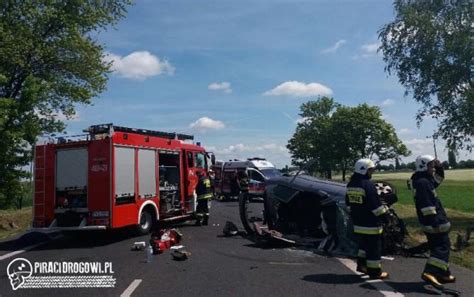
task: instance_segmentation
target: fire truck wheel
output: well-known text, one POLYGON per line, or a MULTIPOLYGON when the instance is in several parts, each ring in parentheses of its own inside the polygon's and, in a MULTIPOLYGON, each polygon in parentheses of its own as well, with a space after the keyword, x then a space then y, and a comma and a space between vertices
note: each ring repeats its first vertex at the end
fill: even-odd
POLYGON ((143 211, 141 214, 140 218, 140 222, 137 227, 137 230, 140 235, 144 235, 149 233, 152 227, 152 215, 147 211, 143 211))

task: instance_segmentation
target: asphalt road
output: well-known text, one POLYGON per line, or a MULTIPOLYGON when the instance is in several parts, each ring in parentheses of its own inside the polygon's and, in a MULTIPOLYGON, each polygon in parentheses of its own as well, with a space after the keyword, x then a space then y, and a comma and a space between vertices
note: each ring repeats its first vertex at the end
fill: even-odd
MULTIPOLYGON (((146 262, 146 253, 142 251, 132 251, 131 246, 136 241, 148 241, 149 236, 133 237, 126 232, 86 234, 78 238, 67 236, 61 236, 21 253, 23 248, 44 239, 45 236, 31 235, 23 239, 0 242, 0 296, 121 296, 188 296, 381 296, 446 296, 421 281, 420 275, 426 259, 396 257, 392 260, 384 260, 383 265, 390 274, 390 280, 372 282, 358 275, 352 270, 354 263, 351 259, 321 256, 312 251, 293 248, 263 248, 247 238, 240 236, 222 237, 222 229, 226 221, 231 221, 241 228, 238 216, 238 207, 236 202, 212 202, 210 226, 197 227, 188 222, 177 226, 183 234, 182 243, 191 254, 187 261, 174 261, 169 251, 153 256, 151 264, 146 262), (23 288, 13 291, 7 273, 7 267, 10 261, 20 257, 32 262, 63 261, 81 262, 112 262, 113 276, 116 280, 114 288, 27 289, 23 288)), ((474 296, 474 272, 452 265, 452 270, 458 279, 457 283, 446 287, 462 292, 462 296, 474 296)), ((59 236, 54 233, 51 237, 59 236)))

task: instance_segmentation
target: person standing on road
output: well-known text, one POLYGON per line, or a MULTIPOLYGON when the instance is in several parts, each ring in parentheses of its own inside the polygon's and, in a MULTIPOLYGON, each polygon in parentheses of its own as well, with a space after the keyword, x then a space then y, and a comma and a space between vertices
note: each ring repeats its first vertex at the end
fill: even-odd
POLYGON ((198 179, 198 183, 196 187, 197 202, 196 215, 197 216, 196 225, 201 225, 201 219, 202 221, 202 225, 208 225, 209 213, 209 201, 212 197, 211 181, 203 172, 199 171, 197 173, 198 179))
POLYGON ((450 283, 455 282, 455 278, 450 272, 448 263, 449 259, 451 242, 450 244, 449 233, 451 225, 435 189, 440 185, 444 178, 444 170, 439 161, 430 155, 421 155, 416 158, 416 168, 411 180, 414 193, 415 203, 418 218, 422 228, 427 238, 430 251, 430 258, 428 259, 421 277, 436 288, 443 289, 443 283, 450 283))
POLYGON ((384 279, 388 277, 388 273, 382 271, 381 258, 382 245, 381 244, 381 235, 383 231, 382 221, 386 218, 387 207, 383 205, 377 194, 376 187, 370 179, 375 168, 374 162, 369 159, 360 159, 355 164, 354 172, 347 186, 346 202, 349 207, 354 229, 353 231, 357 239, 358 246, 357 271, 367 274, 372 279, 384 279))
POLYGON ((239 191, 242 193, 248 193, 249 189, 249 177, 246 171, 239 171, 237 177, 238 177, 238 181, 239 191))

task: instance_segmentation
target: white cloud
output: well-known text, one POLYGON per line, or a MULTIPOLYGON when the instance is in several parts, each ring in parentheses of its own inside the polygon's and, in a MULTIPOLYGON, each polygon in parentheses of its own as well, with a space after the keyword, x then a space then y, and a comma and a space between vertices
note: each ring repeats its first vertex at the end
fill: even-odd
POLYGON ((230 93, 232 92, 231 85, 229 82, 221 82, 223 83, 213 82, 215 83, 211 83, 208 87, 209 90, 221 90, 225 93, 230 93))
POLYGON ((414 138, 412 139, 403 141, 404 144, 411 150, 413 155, 416 156, 422 154, 432 154, 433 149, 433 142, 431 138, 420 139, 418 138, 414 138))
POLYGON ((328 87, 321 84, 315 82, 306 84, 306 83, 295 81, 287 81, 277 86, 270 91, 266 91, 263 95, 268 96, 291 96, 298 97, 319 96, 317 95, 327 96, 332 94, 332 90, 328 87))
POLYGON ((325 54, 329 53, 333 53, 337 51, 340 48, 346 43, 346 40, 342 39, 338 41, 333 45, 332 46, 322 50, 321 53, 325 54))
POLYGON ((380 47, 381 43, 377 41, 377 42, 366 44, 362 45, 361 47, 362 51, 368 54, 373 54, 377 53, 378 48, 380 47))
POLYGON ((414 131, 408 128, 401 128, 398 132, 398 134, 403 135, 414 133, 412 132, 414 131))
POLYGON ((205 132, 208 130, 219 130, 225 128, 225 124, 223 122, 218 120, 214 120, 208 117, 202 117, 197 120, 189 125, 190 128, 201 132, 205 132))
POLYGON ((394 100, 390 99, 385 99, 381 104, 381 106, 385 106, 384 107, 393 105, 395 102, 394 100))
POLYGON ((241 143, 238 144, 230 145, 228 147, 221 149, 216 149, 216 152, 222 154, 243 153, 241 152, 248 153, 255 153, 273 151, 286 152, 287 150, 285 147, 274 143, 263 144, 257 145, 245 145, 241 143))
POLYGON ((353 60, 357 60, 361 58, 371 58, 381 56, 381 52, 378 52, 379 47, 381 46, 381 42, 377 41, 373 43, 363 44, 360 48, 361 53, 359 53, 355 54, 352 58, 353 60))
POLYGON ((150 77, 162 74, 174 75, 175 68, 166 60, 163 60, 147 51, 137 51, 123 57, 112 53, 107 53, 103 59, 107 62, 112 62, 111 70, 118 74, 120 76, 126 78, 139 80, 143 80, 150 77))

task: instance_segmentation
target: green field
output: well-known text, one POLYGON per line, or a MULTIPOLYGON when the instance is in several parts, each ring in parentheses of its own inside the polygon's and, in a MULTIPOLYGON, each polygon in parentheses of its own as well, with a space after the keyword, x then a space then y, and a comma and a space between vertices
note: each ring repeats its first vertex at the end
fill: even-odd
MULTIPOLYGON (((442 202, 444 207, 468 213, 474 213, 474 169, 464 169, 460 170, 449 170, 445 171, 445 179, 442 184, 438 187, 437 192, 442 202)), ((407 187, 407 181, 411 176, 412 172, 402 172, 400 173, 377 173, 373 175, 373 180, 382 180, 391 183, 396 187, 400 204, 413 204, 413 196, 411 192, 407 187)))

